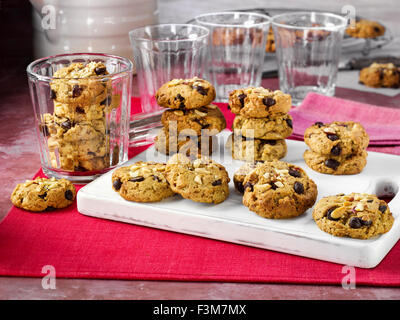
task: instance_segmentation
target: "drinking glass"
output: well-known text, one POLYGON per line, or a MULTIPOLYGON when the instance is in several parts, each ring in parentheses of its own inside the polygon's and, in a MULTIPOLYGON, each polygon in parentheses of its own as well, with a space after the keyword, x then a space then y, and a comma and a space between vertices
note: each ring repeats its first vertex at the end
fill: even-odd
POLYGON ((63 54, 40 59, 33 62, 27 67, 28 80, 33 107, 42 168, 44 173, 49 177, 64 178, 76 183, 86 183, 128 159, 130 106, 131 84, 133 63, 128 59, 112 55, 88 53, 79 53, 75 54, 63 54), (85 64, 92 62, 101 62, 105 65, 107 72, 101 67, 96 68, 96 76, 84 77, 53 77, 56 71, 78 62, 85 64))
POLYGON ((227 102, 230 91, 243 87, 252 86, 256 87, 260 86, 265 53, 266 37, 270 23, 270 17, 261 14, 245 12, 218 12, 196 16, 195 21, 200 25, 206 27, 210 30, 210 37, 206 75, 216 88, 216 101, 227 102))
POLYGON ((272 25, 274 32, 279 75, 279 82, 281 90, 291 95, 293 104, 297 105, 301 103, 308 92, 315 92, 329 96, 334 96, 339 61, 341 52, 341 43, 344 31, 347 25, 347 18, 336 14, 319 12, 293 12, 295 13, 280 14, 272 18, 272 25))
POLYGON ((138 28, 129 32, 130 39, 133 51, 137 75, 137 80, 141 102, 141 110, 135 110, 132 119, 130 137, 131 143, 136 146, 149 143, 154 137, 156 130, 151 130, 161 126, 160 120, 161 114, 164 109, 158 106, 155 97, 156 91, 165 83, 173 79, 182 79, 191 78, 195 76, 202 78, 204 74, 204 65, 207 48, 208 35, 209 33, 207 29, 200 26, 189 24, 161 24, 138 28))

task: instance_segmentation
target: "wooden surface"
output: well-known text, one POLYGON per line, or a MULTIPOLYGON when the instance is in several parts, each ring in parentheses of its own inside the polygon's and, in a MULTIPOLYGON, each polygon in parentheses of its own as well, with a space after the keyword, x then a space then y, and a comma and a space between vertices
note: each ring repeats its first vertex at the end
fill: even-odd
MULTIPOLYGON (((41 279, 4 277, 0 277, 0 299, 400 299, 400 288, 357 287, 353 290, 346 290, 339 286, 319 286, 276 284, 222 283, 138 281, 57 279, 55 291, 42 289, 41 279)), ((30 59, 31 50, 30 39, 29 8, 26 1, 3 1, 0 11, 4 28, 14 31, 7 33, 7 38, 3 40, 11 49, 2 61, 0 82, 0 184, 1 188, 0 199, 0 220, 4 217, 11 206, 9 196, 16 184, 32 177, 40 166, 31 107, 25 72, 25 68, 30 59)), ((216 2, 185 0, 160 0, 160 22, 184 22, 199 13, 228 9, 251 7, 258 7, 266 1, 247 0, 244 7, 242 1, 223 0, 216 2)), ((399 24, 397 3, 389 0, 357 1, 340 0, 326 5, 325 10, 339 10, 343 4, 355 4, 358 11, 368 17, 383 20, 395 29, 399 24)), ((310 1, 297 1, 291 0, 283 2, 275 0, 267 2, 273 7, 298 7, 311 8, 310 1)), ((325 8, 317 5, 318 10, 325 8)))

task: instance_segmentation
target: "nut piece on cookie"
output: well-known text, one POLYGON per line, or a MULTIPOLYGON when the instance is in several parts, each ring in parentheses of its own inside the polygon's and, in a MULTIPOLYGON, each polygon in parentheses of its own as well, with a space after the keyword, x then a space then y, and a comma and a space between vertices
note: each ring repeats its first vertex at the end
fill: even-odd
POLYGON ((244 194, 244 185, 243 183, 245 178, 251 171, 260 166, 263 165, 263 161, 257 161, 255 162, 247 162, 240 167, 234 174, 233 180, 235 188, 240 194, 244 194))
POLYGON ((291 107, 291 96, 279 90, 272 91, 261 87, 250 87, 242 89, 238 89, 231 92, 229 96, 229 107, 233 113, 247 117, 256 118, 264 118, 277 113, 287 113, 291 107))
POLYGON ((374 63, 368 67, 364 68, 360 71, 359 78, 359 82, 369 87, 380 88, 378 87, 395 88, 399 88, 400 84, 400 68, 396 67, 393 63, 384 64, 374 63))
POLYGON ((139 161, 130 166, 120 167, 113 172, 112 179, 112 187, 117 192, 125 199, 129 201, 142 202, 157 202, 174 195, 175 194, 171 189, 165 177, 165 171, 166 165, 162 163, 150 162, 145 162, 139 161))
POLYGON ((36 212, 51 211, 69 206, 75 200, 76 194, 76 190, 73 184, 69 181, 65 179, 47 178, 37 178, 34 180, 27 180, 26 182, 18 184, 11 195, 11 202, 17 207, 29 211, 36 212))
POLYGON ((229 188, 228 184, 230 180, 226 169, 221 165, 206 157, 199 158, 193 161, 181 154, 175 154, 168 162, 166 168, 166 177, 172 190, 180 195, 184 198, 197 202, 218 204, 226 200, 229 195, 229 188))
POLYGON ((267 218, 279 219, 296 217, 302 214, 308 209, 312 207, 316 200, 317 196, 317 186, 307 175, 303 169, 292 164, 277 160, 269 161, 259 165, 245 176, 243 183, 244 194, 243 199, 243 204, 251 210, 262 217, 267 218))
POLYGON ((362 193, 352 193, 347 195, 341 194, 322 198, 316 205, 313 211, 313 217, 318 227, 323 231, 335 236, 344 237, 348 237, 360 239, 367 239, 388 232, 392 227, 394 220, 389 208, 385 201, 381 200, 374 195, 362 193))
POLYGON ((157 90, 155 97, 159 105, 166 108, 177 109, 195 109, 210 104, 215 98, 216 94, 214 86, 209 82, 197 77, 189 79, 175 79, 166 83, 157 90))

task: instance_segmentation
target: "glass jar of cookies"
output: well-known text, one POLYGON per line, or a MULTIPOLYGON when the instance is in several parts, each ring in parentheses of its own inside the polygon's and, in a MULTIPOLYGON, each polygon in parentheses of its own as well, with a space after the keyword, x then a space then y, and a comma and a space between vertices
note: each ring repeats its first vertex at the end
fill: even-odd
POLYGON ((48 57, 34 61, 27 67, 28 79, 36 124, 42 167, 45 174, 52 177, 69 179, 74 182, 88 182, 126 160, 128 155, 131 83, 133 63, 128 59, 112 55, 85 53, 83 54, 66 54, 48 57))

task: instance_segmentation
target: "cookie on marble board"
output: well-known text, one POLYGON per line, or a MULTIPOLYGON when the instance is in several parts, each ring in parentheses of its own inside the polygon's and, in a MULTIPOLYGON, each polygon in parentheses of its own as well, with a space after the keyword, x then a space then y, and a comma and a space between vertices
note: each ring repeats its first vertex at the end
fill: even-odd
POLYGON ((36 178, 17 185, 12 193, 11 198, 12 203, 17 207, 29 211, 36 212, 51 211, 69 206, 75 200, 76 194, 76 190, 73 184, 69 181, 65 179, 47 178, 36 178))
POLYGON ((344 122, 337 121, 325 124, 318 122, 306 129, 304 135, 304 140, 313 152, 325 155, 337 156, 361 153, 366 149, 369 143, 369 137, 362 125, 358 122, 348 121, 344 122))
POLYGON ((246 87, 248 88, 234 90, 230 93, 228 102, 230 110, 234 113, 245 117, 258 118, 264 118, 274 114, 287 113, 291 107, 291 96, 279 90, 274 91, 260 87, 246 87))
POLYGON ((169 128, 170 124, 176 127, 177 132, 185 134, 186 132, 190 135, 200 136, 205 129, 208 135, 214 135, 226 128, 226 121, 220 109, 216 105, 210 104, 209 105, 195 109, 176 110, 172 109, 167 110, 162 114, 161 121, 165 128, 169 128))
POLYGON ((380 88, 378 87, 395 88, 399 88, 400 84, 400 68, 396 67, 393 63, 384 64, 374 63, 368 67, 364 68, 360 71, 359 78, 359 82, 369 87, 380 88))
POLYGON ((322 155, 314 152, 310 150, 306 150, 303 155, 303 157, 307 165, 312 169, 320 173, 336 175, 351 175, 361 173, 367 163, 367 152, 364 150, 357 154, 338 156, 322 155))
POLYGON ((383 25, 376 21, 374 21, 363 19, 359 19, 361 20, 356 21, 354 27, 349 27, 345 30, 346 34, 352 37, 357 38, 376 38, 385 34, 386 29, 383 25))
POLYGON ((193 109, 205 106, 211 103, 215 98, 216 94, 214 86, 209 82, 203 79, 196 77, 189 79, 174 79, 161 86, 157 91, 155 95, 158 104, 162 107, 174 109, 193 109))
POLYGON ((175 194, 171 189, 165 177, 165 170, 166 166, 164 163, 148 162, 139 161, 130 166, 120 167, 115 170, 112 175, 112 187, 117 192, 125 199, 129 201, 142 202, 157 202, 174 195, 175 194))
POLYGON ((348 237, 360 239, 367 239, 388 232, 393 225, 394 219, 386 202, 378 198, 374 195, 362 193, 352 193, 347 195, 343 194, 328 196, 321 199, 315 206, 313 212, 313 218, 319 228, 323 231, 335 236, 344 237, 348 237))
POLYGON ((245 137, 255 138, 260 139, 273 140, 284 139, 291 135, 293 128, 293 124, 292 117, 288 114, 279 114, 275 115, 262 118, 249 118, 238 115, 235 118, 232 127, 233 130, 236 135, 241 135, 245 137))
POLYGON ((228 138, 226 144, 226 149, 231 152, 232 158, 237 160, 248 161, 268 161, 276 159, 280 159, 284 157, 287 153, 287 147, 285 139, 275 140, 269 140, 246 138, 242 136, 238 136, 232 133, 228 138))
POLYGON ((166 177, 173 191, 179 194, 184 198, 197 202, 218 204, 226 200, 229 195, 229 188, 228 184, 230 179, 225 167, 219 164, 207 157, 202 157, 192 161, 187 157, 181 154, 176 154, 167 162, 166 171, 166 177))
POLYGON ((243 204, 251 210, 262 217, 267 218, 280 219, 296 217, 302 214, 314 205, 318 193, 316 184, 308 177, 304 170, 295 165, 277 160, 266 162, 251 171, 245 178, 243 182, 244 193, 243 198, 243 204))

